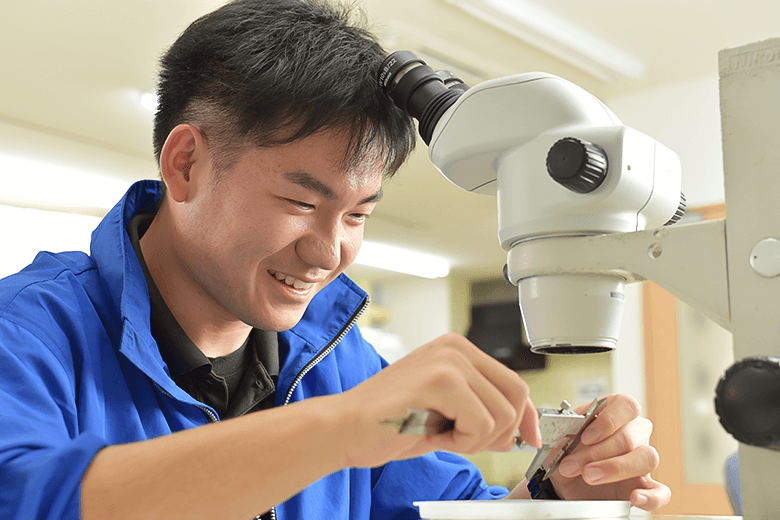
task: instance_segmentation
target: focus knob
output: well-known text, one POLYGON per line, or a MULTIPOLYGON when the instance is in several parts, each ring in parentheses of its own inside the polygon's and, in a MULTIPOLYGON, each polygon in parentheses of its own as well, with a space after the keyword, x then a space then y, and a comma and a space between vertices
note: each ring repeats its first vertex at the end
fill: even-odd
POLYGON ((664 225, 665 226, 673 225, 681 220, 684 215, 687 208, 687 204, 686 199, 684 193, 680 192, 680 201, 678 205, 678 208, 675 213, 664 225))
POLYGON ((592 143, 574 138, 568 137, 557 141, 549 151, 546 162, 548 172, 554 180, 572 191, 579 193, 587 193, 591 192, 600 186, 606 177, 608 166, 607 155, 601 147, 592 143))
POLYGON ((780 358, 770 357, 748 357, 732 365, 721 378, 716 388, 715 407, 721 424, 736 440, 749 445, 780 450, 780 358))

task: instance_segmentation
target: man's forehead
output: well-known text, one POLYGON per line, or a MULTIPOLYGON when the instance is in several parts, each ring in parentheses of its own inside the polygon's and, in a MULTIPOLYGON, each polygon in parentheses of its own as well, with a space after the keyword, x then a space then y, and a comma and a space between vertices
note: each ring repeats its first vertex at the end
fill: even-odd
MULTIPOLYGON (((340 196, 340 183, 336 182, 331 178, 319 178, 316 174, 303 170, 295 170, 286 172, 281 175, 286 181, 295 184, 320 195, 329 200, 337 200, 340 196)), ((362 202, 377 202, 381 197, 382 193, 381 184, 382 176, 381 171, 371 173, 365 172, 360 175, 353 175, 345 173, 343 179, 347 182, 349 189, 355 192, 364 192, 362 202)))
POLYGON ((350 189, 360 191, 374 187, 374 191, 380 189, 385 174, 384 155, 377 145, 373 144, 357 152, 349 141, 348 136, 343 132, 322 130, 299 140, 277 145, 263 146, 248 146, 246 150, 249 154, 258 153, 263 155, 269 151, 278 151, 284 157, 275 169, 282 174, 283 178, 287 181, 320 191, 325 195, 344 180, 350 189), (333 185, 330 190, 323 189, 322 183, 328 188, 333 185))
POLYGON ((361 189, 365 187, 377 185, 381 186, 383 175, 383 167, 379 164, 375 164, 371 165, 364 165, 347 170, 345 174, 350 183, 351 187, 357 189, 361 189))
POLYGON ((379 147, 375 145, 364 148, 361 152, 356 152, 353 147, 348 146, 341 151, 341 158, 338 162, 339 168, 349 181, 352 188, 360 188, 377 183, 381 183, 384 172, 384 157, 379 147))

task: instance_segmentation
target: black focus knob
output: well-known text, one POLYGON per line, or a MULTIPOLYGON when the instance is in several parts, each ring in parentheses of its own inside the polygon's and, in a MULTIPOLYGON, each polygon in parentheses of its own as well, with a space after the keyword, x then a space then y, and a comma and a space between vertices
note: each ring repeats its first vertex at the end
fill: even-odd
POLYGON ((780 358, 770 357, 748 357, 732 365, 721 378, 716 388, 715 407, 721 424, 736 440, 749 445, 780 450, 780 358))
POLYGON ((680 192, 680 201, 678 205, 678 208, 675 213, 664 225, 665 226, 673 225, 674 224, 681 220, 684 215, 687 208, 687 204, 686 199, 684 193, 680 192))
POLYGON ((600 186, 606 177, 608 169, 608 160, 605 151, 599 146, 589 142, 570 137, 557 141, 548 152, 546 163, 548 172, 554 180, 572 191, 579 193, 587 193, 591 192, 600 186))

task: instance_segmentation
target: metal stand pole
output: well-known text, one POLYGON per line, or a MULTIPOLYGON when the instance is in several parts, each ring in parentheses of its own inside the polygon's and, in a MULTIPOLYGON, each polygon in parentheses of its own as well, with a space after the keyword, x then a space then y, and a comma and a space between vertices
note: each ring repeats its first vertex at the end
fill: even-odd
MULTIPOLYGON (((733 334, 735 360, 758 355, 780 356, 780 223, 780 39, 775 39, 723 51, 719 54, 721 108, 726 200, 726 231, 731 327, 733 334)), ((740 445, 741 486, 744 518, 748 520, 775 519, 780 513, 780 452, 740 445)))

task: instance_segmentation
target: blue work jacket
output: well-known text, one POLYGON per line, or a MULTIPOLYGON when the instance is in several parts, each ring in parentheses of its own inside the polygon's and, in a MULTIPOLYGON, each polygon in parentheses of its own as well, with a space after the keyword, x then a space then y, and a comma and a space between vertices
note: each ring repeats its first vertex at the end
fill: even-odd
MULTIPOLYGON (((161 192, 157 181, 142 181, 134 184, 120 202, 110 211, 92 235, 91 253, 40 253, 30 266, 0 282, 0 519, 79 519, 81 478, 95 455, 104 446, 146 440, 217 420, 217 413, 179 388, 172 379, 150 331, 150 304, 145 278, 125 229, 134 213, 155 213, 161 192)), ((374 469, 346 469, 324 477, 276 508, 277 518, 309 520, 419 518, 412 501, 497 498, 508 490, 487 485, 474 465, 455 455, 440 452, 407 461, 393 462, 374 469)), ((309 397, 344 392, 382 370, 387 364, 352 325, 367 302, 367 295, 344 274, 321 290, 310 304, 301 321, 293 329, 279 334, 281 368, 277 388, 277 407, 309 397)), ((257 467, 257 480, 274 478, 275 467, 257 467)))

